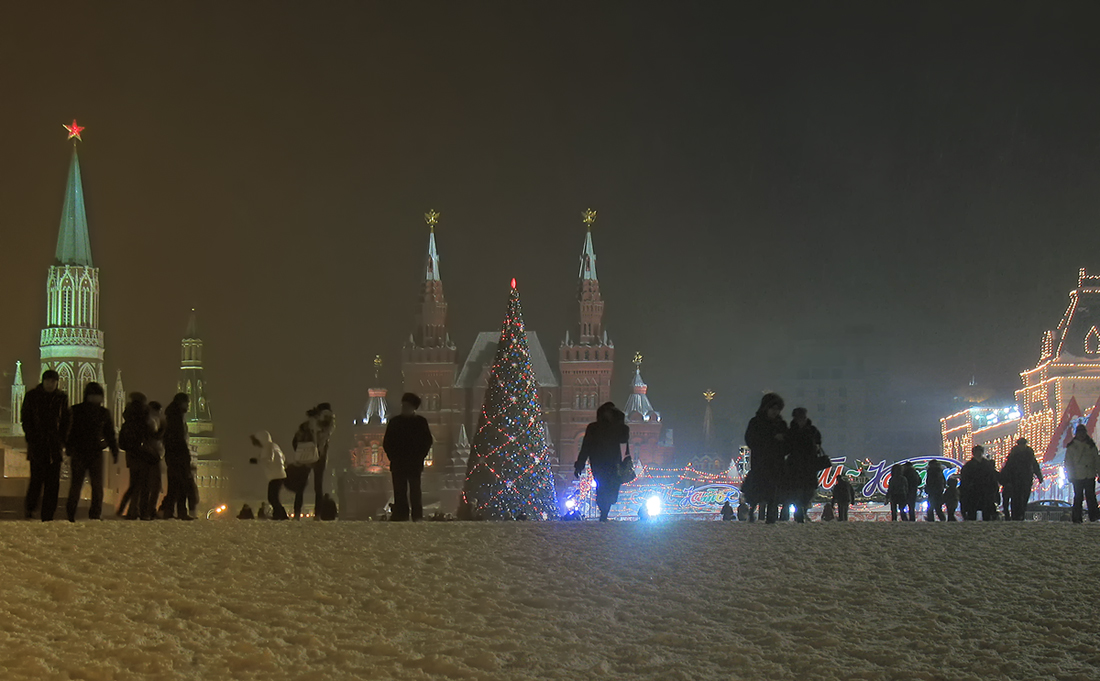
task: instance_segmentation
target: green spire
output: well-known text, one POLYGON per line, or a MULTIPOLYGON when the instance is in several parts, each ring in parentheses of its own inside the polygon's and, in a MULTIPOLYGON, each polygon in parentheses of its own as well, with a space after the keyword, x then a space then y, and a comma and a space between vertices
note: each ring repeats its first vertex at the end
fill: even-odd
POLYGON ((83 194, 79 163, 76 149, 74 145, 63 208, 55 257, 58 264, 93 267, 83 194))

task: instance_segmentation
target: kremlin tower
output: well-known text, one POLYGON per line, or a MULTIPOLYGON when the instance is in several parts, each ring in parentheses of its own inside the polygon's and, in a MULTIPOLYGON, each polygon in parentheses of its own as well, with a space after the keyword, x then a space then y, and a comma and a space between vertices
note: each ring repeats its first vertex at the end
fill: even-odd
MULTIPOLYGON (((84 201, 79 161, 75 141, 74 142, 59 231, 54 263, 49 269, 47 284, 47 323, 40 336, 41 373, 52 368, 60 374, 60 388, 66 391, 74 404, 82 400, 84 386, 94 381, 104 384, 104 334, 99 329, 100 296, 99 269, 93 265, 84 201)), ((71 126, 65 126, 71 139, 80 140, 81 127, 74 120, 71 126)))

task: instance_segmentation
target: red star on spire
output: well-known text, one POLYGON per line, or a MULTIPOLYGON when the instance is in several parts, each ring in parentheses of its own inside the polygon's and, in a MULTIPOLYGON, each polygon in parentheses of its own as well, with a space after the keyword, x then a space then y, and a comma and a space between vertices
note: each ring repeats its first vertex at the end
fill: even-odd
POLYGON ((71 125, 62 125, 69 132, 67 139, 71 139, 75 138, 80 141, 83 141, 80 134, 86 127, 79 126, 76 120, 74 119, 71 125))

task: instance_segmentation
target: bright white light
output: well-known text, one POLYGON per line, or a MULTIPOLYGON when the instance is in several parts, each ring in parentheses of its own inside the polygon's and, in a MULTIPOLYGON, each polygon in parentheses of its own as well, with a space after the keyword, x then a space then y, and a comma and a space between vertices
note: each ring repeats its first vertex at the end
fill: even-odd
POLYGON ((576 503, 574 499, 568 499, 565 503, 566 508, 568 509, 572 509, 575 507, 576 503))
POLYGON ((593 489, 594 489, 598 486, 597 482, 598 481, 594 478, 593 477, 592 484, 593 489))
POLYGON ((1060 466, 1058 470, 1059 474, 1059 480, 1058 484, 1063 487, 1066 483, 1066 477, 1064 467, 1060 466))
POLYGON ((794 513, 796 512, 796 508, 794 504, 790 505, 789 510, 790 513, 794 513))
POLYGON ((660 497, 656 495, 649 497, 646 501, 646 509, 649 516, 656 516, 660 514, 662 509, 662 502, 660 497))

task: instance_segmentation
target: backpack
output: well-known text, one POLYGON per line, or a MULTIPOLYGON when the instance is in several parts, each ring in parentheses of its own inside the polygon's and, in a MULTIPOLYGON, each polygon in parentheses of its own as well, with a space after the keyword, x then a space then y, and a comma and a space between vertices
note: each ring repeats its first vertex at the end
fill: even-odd
POLYGON ((136 424, 132 419, 124 422, 119 432, 118 441, 119 448, 128 452, 135 452, 142 447, 142 439, 136 424))

